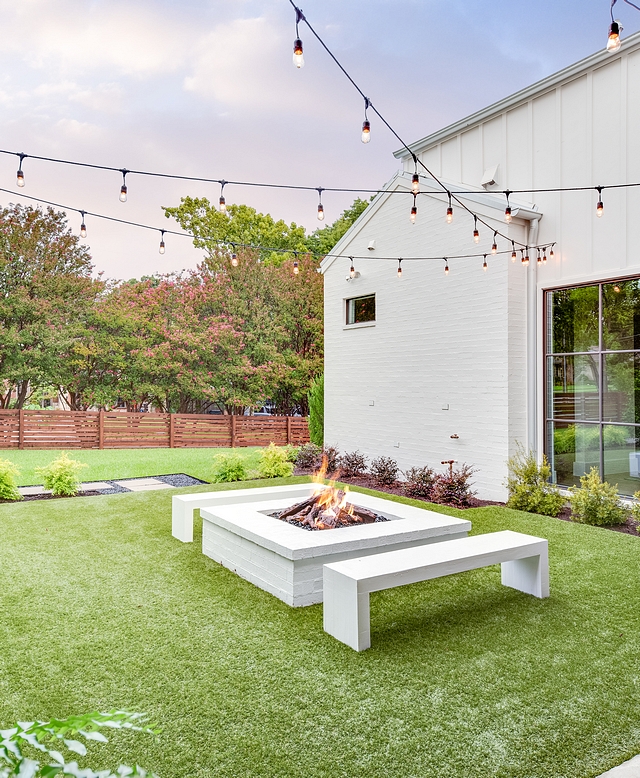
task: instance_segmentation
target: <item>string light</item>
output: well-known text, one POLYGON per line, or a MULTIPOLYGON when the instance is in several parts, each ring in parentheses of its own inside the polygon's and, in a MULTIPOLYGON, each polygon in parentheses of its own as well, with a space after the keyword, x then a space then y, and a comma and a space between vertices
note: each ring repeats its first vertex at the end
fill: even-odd
POLYGON ((512 212, 509 200, 509 198, 511 191, 506 189, 505 193, 507 204, 505 210, 505 220, 508 224, 512 222, 512 212))
POLYGON ((615 53, 620 49, 621 45, 620 33, 621 27, 617 21, 612 21, 610 26, 606 48, 610 53, 615 53))
POLYGON ((402 260, 401 257, 398 261, 397 275, 400 280, 402 277, 402 269, 401 264, 402 260))
POLYGON ((528 266, 530 261, 529 256, 529 247, 526 247, 526 253, 522 250, 521 249, 522 257, 522 265, 527 266, 528 266))
POLYGON ((494 234, 494 238, 491 250, 491 253, 495 255, 496 254, 498 249, 497 242, 497 231, 495 231, 494 234))
POLYGON ((303 46, 302 41, 300 40, 298 27, 299 23, 304 17, 299 8, 295 8, 296 14, 296 38, 294 42, 293 53, 293 63, 296 68, 300 69, 304 67, 303 46))
POLYGON ((238 265, 238 260, 237 255, 234 251, 231 255, 231 264, 233 267, 237 267, 238 265))
POLYGON ((129 171, 125 169, 121 169, 120 173, 121 172, 123 177, 123 181, 120 192, 119 198, 121 202, 127 202, 127 195, 126 176, 129 171))
POLYGON ((226 207, 226 201, 224 195, 224 187, 227 182, 223 179, 220 183, 221 187, 219 201, 219 209, 221 213, 226 213, 227 208, 226 207))
POLYGON ((517 257, 516 249, 515 248, 515 244, 513 240, 512 241, 512 246, 511 261, 514 262, 516 261, 517 257))
POLYGON ((414 197, 413 206, 411 207, 410 216, 410 220, 412 224, 415 224, 417 215, 416 194, 414 197))
POLYGON ((165 243, 164 238, 165 230, 160 230, 161 234, 161 238, 159 246, 159 252, 161 255, 165 253, 165 243))
POLYGON ((448 262, 447 258, 444 258, 445 263, 444 272, 444 273, 446 277, 449 273, 449 269, 448 262))
POLYGON ((447 191, 448 199, 448 207, 446 213, 446 221, 449 225, 453 220, 453 209, 452 205, 451 192, 447 191))
POLYGON ((365 105, 364 114, 365 118, 363 122, 361 139, 363 143, 370 143, 370 123, 367 117, 367 110, 370 105, 370 101, 365 96, 364 101, 364 107, 365 105))
POLYGON ((297 259, 297 252, 294 252, 293 272, 294 276, 299 274, 299 265, 297 259))
POLYGON ((25 183, 24 178, 24 174, 22 170, 22 166, 23 160, 27 155, 23 153, 19 153, 19 168, 17 172, 17 183, 16 181, 18 187, 24 187, 25 183))
POLYGON ((356 273, 353 261, 353 257, 349 257, 351 264, 350 268, 349 275, 351 279, 355 278, 356 273))
POLYGON ((323 189, 320 187, 317 188, 319 200, 317 211, 317 217, 319 221, 324 221, 324 210, 323 205, 321 199, 323 189))
POLYGON ((80 230, 80 235, 83 239, 86 238, 87 234, 87 230, 85 222, 85 211, 80 211, 81 216, 82 218, 80 230))
POLYGON ((547 260, 546 252, 546 248, 545 246, 542 250, 543 254, 542 259, 543 264, 546 264, 547 260))
POLYGON ((475 243, 478 244, 480 239, 479 232, 477 228, 477 216, 474 215, 474 225, 473 238, 475 243))
POLYGON ((597 217, 602 217, 603 213, 604 207, 602 199, 602 195, 601 195, 603 187, 599 186, 595 188, 598 192, 598 200, 596 208, 596 213, 597 217))
POLYGON ((553 245, 550 249, 549 255, 549 259, 553 260, 555 255, 553 245))
POLYGON ((412 192, 415 196, 420 193, 419 175, 417 171, 417 159, 416 155, 413 155, 415 166, 415 171, 412 177, 412 192))
POLYGON ((488 268, 487 261, 487 255, 485 254, 482 256, 484 257, 483 266, 483 271, 486 272, 488 268))
POLYGON ((536 249, 537 253, 537 264, 540 265, 542 264, 542 259, 541 255, 540 250, 539 248, 536 249))

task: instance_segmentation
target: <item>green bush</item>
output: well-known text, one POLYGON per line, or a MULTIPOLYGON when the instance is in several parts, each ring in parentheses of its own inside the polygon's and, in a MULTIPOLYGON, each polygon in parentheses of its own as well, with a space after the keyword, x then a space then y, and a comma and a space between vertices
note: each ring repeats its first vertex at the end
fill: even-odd
POLYGON ((311 442, 319 446, 323 446, 324 426, 324 376, 322 375, 315 379, 311 386, 308 396, 309 408, 309 430, 311 442))
MULTIPOLYGON (((574 453, 576 449, 580 451, 598 451, 600 446, 600 436, 599 427, 595 425, 578 425, 572 424, 565 428, 557 428, 554 432, 554 449, 556 454, 574 453)), ((604 444, 607 449, 626 446, 629 438, 633 436, 632 427, 604 426, 603 436, 604 444)))
POLYGON ((633 519, 636 524, 636 528, 640 531, 640 491, 636 491, 633 495, 636 501, 632 504, 631 509, 631 515, 633 519))
POLYGON ((517 451, 507 462, 509 474, 506 485, 509 493, 507 507, 528 512, 557 517, 567 500, 559 492, 556 486, 548 482, 552 471, 545 455, 540 466, 533 451, 525 452, 522 446, 518 445, 517 451))
POLYGON ((261 454, 258 467, 258 472, 261 478, 266 478, 287 477, 293 475, 294 465, 287 459, 287 453, 284 448, 280 448, 271 443, 268 448, 264 449, 261 454))
POLYGON ((80 470, 87 467, 88 465, 69 458, 65 451, 60 456, 48 465, 40 468, 36 468, 36 472, 43 477, 43 484, 46 489, 51 490, 54 496, 74 496, 79 492, 80 481, 78 474, 80 470))
POLYGON ((286 451, 287 460, 295 464, 297 460, 301 447, 294 446, 288 443, 284 448, 285 453, 286 451))
POLYGON ((569 488, 573 520, 582 523, 599 526, 607 526, 621 524, 627 519, 627 514, 620 501, 617 491, 617 483, 615 486, 601 480, 597 468, 593 467, 588 474, 580 478, 580 487, 573 486, 569 488))
POLYGON ((247 479, 247 472, 244 461, 238 454, 219 454, 214 459, 211 477, 213 483, 224 483, 229 482, 242 481, 247 479))
POLYGON ((0 459, 0 501, 8 500, 13 501, 21 500, 22 497, 17 488, 15 477, 19 475, 19 471, 15 465, 8 460, 0 459))

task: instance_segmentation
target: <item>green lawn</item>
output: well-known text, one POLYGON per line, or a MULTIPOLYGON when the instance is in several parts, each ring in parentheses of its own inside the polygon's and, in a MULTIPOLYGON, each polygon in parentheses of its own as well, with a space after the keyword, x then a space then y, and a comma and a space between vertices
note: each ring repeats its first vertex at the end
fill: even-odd
POLYGON ((137 761, 165 778, 341 777, 346 778, 590 778, 640 752, 640 538, 495 507, 465 511, 476 533, 510 528, 550 539, 551 598, 542 601, 501 586, 498 566, 372 595, 372 649, 358 654, 322 632, 322 606, 293 609, 200 554, 199 542, 184 545, 171 537, 170 491, 0 505, 0 728, 14 721, 116 707, 147 711, 164 729, 160 739, 113 732, 112 744, 91 746, 100 767, 116 760, 137 761))
MULTIPOLYGON (((170 449, 166 448, 97 450, 68 450, 69 456, 90 466, 80 472, 81 480, 86 481, 183 473, 206 481, 210 480, 213 460, 216 455, 233 451, 247 459, 247 467, 256 468, 259 454, 261 448, 214 448, 170 449)), ((15 450, 0 450, 0 458, 9 460, 20 468, 19 486, 42 484, 42 477, 35 474, 35 468, 45 465, 52 461, 60 452, 52 450, 15 450)))

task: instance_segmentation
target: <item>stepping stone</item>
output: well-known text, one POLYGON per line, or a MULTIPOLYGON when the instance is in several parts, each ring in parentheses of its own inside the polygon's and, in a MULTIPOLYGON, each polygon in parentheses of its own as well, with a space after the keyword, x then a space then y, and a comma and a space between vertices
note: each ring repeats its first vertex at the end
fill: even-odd
POLYGON ((134 492, 173 488, 172 486, 155 478, 141 478, 139 479, 130 479, 117 481, 113 482, 122 487, 134 492))
POLYGON ((18 487, 19 493, 24 496, 30 496, 44 494, 51 494, 51 490, 47 490, 42 486, 26 486, 22 487, 18 487))
POLYGON ((113 485, 105 482, 88 482, 80 484, 80 491, 98 491, 112 489, 113 485))

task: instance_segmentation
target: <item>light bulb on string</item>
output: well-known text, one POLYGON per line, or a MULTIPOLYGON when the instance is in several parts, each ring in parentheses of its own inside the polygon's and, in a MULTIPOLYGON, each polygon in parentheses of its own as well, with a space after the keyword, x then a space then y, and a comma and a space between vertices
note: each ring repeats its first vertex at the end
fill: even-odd
POLYGON ((23 160, 27 155, 23 153, 19 153, 19 168, 17 172, 17 181, 16 179, 17 186, 22 188, 25 185, 24 174, 22 170, 22 166, 23 160))
POLYGON ((397 275, 400 280, 402 277, 402 269, 401 264, 402 260, 401 257, 398 261, 397 275))
POLYGON ((542 263, 545 264, 546 264, 547 260, 546 252, 546 248, 545 246, 542 250, 542 263))
POLYGON ((477 216, 474 215, 474 225, 473 238, 475 243, 478 244, 480 239, 479 230, 478 232, 477 225, 477 216))
POLYGON ((159 246, 159 252, 161 255, 165 253, 165 244, 164 237, 165 231, 161 229, 161 238, 159 246))
POLYGON ((349 257, 349 258, 351 262, 350 268, 349 275, 351 279, 355 278, 355 272, 356 274, 355 268, 353 262, 353 257, 349 257))
POLYGON ((529 262, 528 247, 526 247, 526 255, 524 250, 521 250, 522 258, 521 262, 523 266, 528 266, 529 262))
POLYGON ((542 264, 542 257, 541 255, 540 248, 538 248, 536 249, 537 253, 537 264, 540 265, 542 264))
POLYGON ((219 209, 221 213, 226 213, 226 201, 224 195, 224 188, 226 183, 225 179, 220 181, 221 187, 219 201, 219 209))
POLYGON ((453 219, 453 209, 451 199, 451 194, 452 193, 448 192, 448 196, 449 200, 448 206, 446 214, 446 221, 448 224, 452 223, 453 219))
POLYGON ((369 143, 371 138, 370 125, 367 116, 367 110, 370 105, 370 101, 365 96, 365 105, 364 116, 365 116, 362 127, 362 134, 361 139, 363 143, 369 143))
POLYGON ((505 210, 505 220, 508 224, 512 222, 512 210, 510 205, 509 198, 511 191, 506 189, 505 193, 507 204, 505 210))
POLYGON ((602 217, 603 213, 604 207, 602 199, 602 187, 599 186, 595 188, 598 192, 598 200, 596 208, 596 213, 597 217, 602 217))
POLYGON ((231 264, 234 268, 238 266, 238 259, 237 255, 234 250, 231 254, 231 264))
POLYGON ((553 246, 551 246, 550 249, 549 255, 549 259, 553 260, 555 255, 553 246))
POLYGON ((295 252, 294 255, 293 270, 293 274, 298 276, 299 272, 299 264, 297 260, 297 252, 295 252))
POLYGON ((320 222, 324 220, 324 210, 323 205, 321 199, 321 194, 323 190, 320 186, 317 189, 319 196, 319 201, 317 209, 317 218, 320 222))
POLYGON ((446 257, 444 261, 445 261, 444 274, 447 276, 449 274, 449 270, 448 261, 446 257))
POLYGON ((498 249, 497 244, 497 231, 495 231, 494 234, 494 238, 491 250, 491 252, 494 256, 496 254, 498 249))
POLYGON ((126 202, 127 200, 126 174, 127 174, 129 170, 123 169, 119 172, 122 172, 123 181, 120 192, 119 198, 121 202, 126 202))
POLYGON ((80 211, 81 216, 82 218, 80 230, 80 235, 82 239, 86 238, 87 234, 87 230, 85 222, 85 213, 84 211, 80 211))
POLYGON ((609 31, 606 49, 611 53, 615 53, 621 48, 620 30, 622 29, 618 21, 612 20, 609 31))
POLYGON ((296 38, 294 42, 293 53, 293 63, 296 68, 300 69, 304 66, 303 45, 299 35, 299 22, 304 19, 304 17, 301 10, 294 6, 296 13, 296 38))
POLYGON ((515 244, 513 240, 512 241, 512 246, 511 261, 514 262, 515 262, 517 258, 517 254, 515 248, 515 244))
POLYGON ((414 195, 414 200, 412 208, 411 206, 410 216, 410 220, 412 224, 415 224, 416 220, 417 214, 416 195, 414 195))
POLYGON ((419 194, 420 188, 419 175, 417 171, 417 158, 414 153, 413 158, 415 166, 415 171, 412 177, 412 193, 415 195, 419 194))
POLYGON ((483 271, 486 272, 488 268, 487 259, 487 255, 485 254, 482 256, 484 257, 483 266, 483 271))

